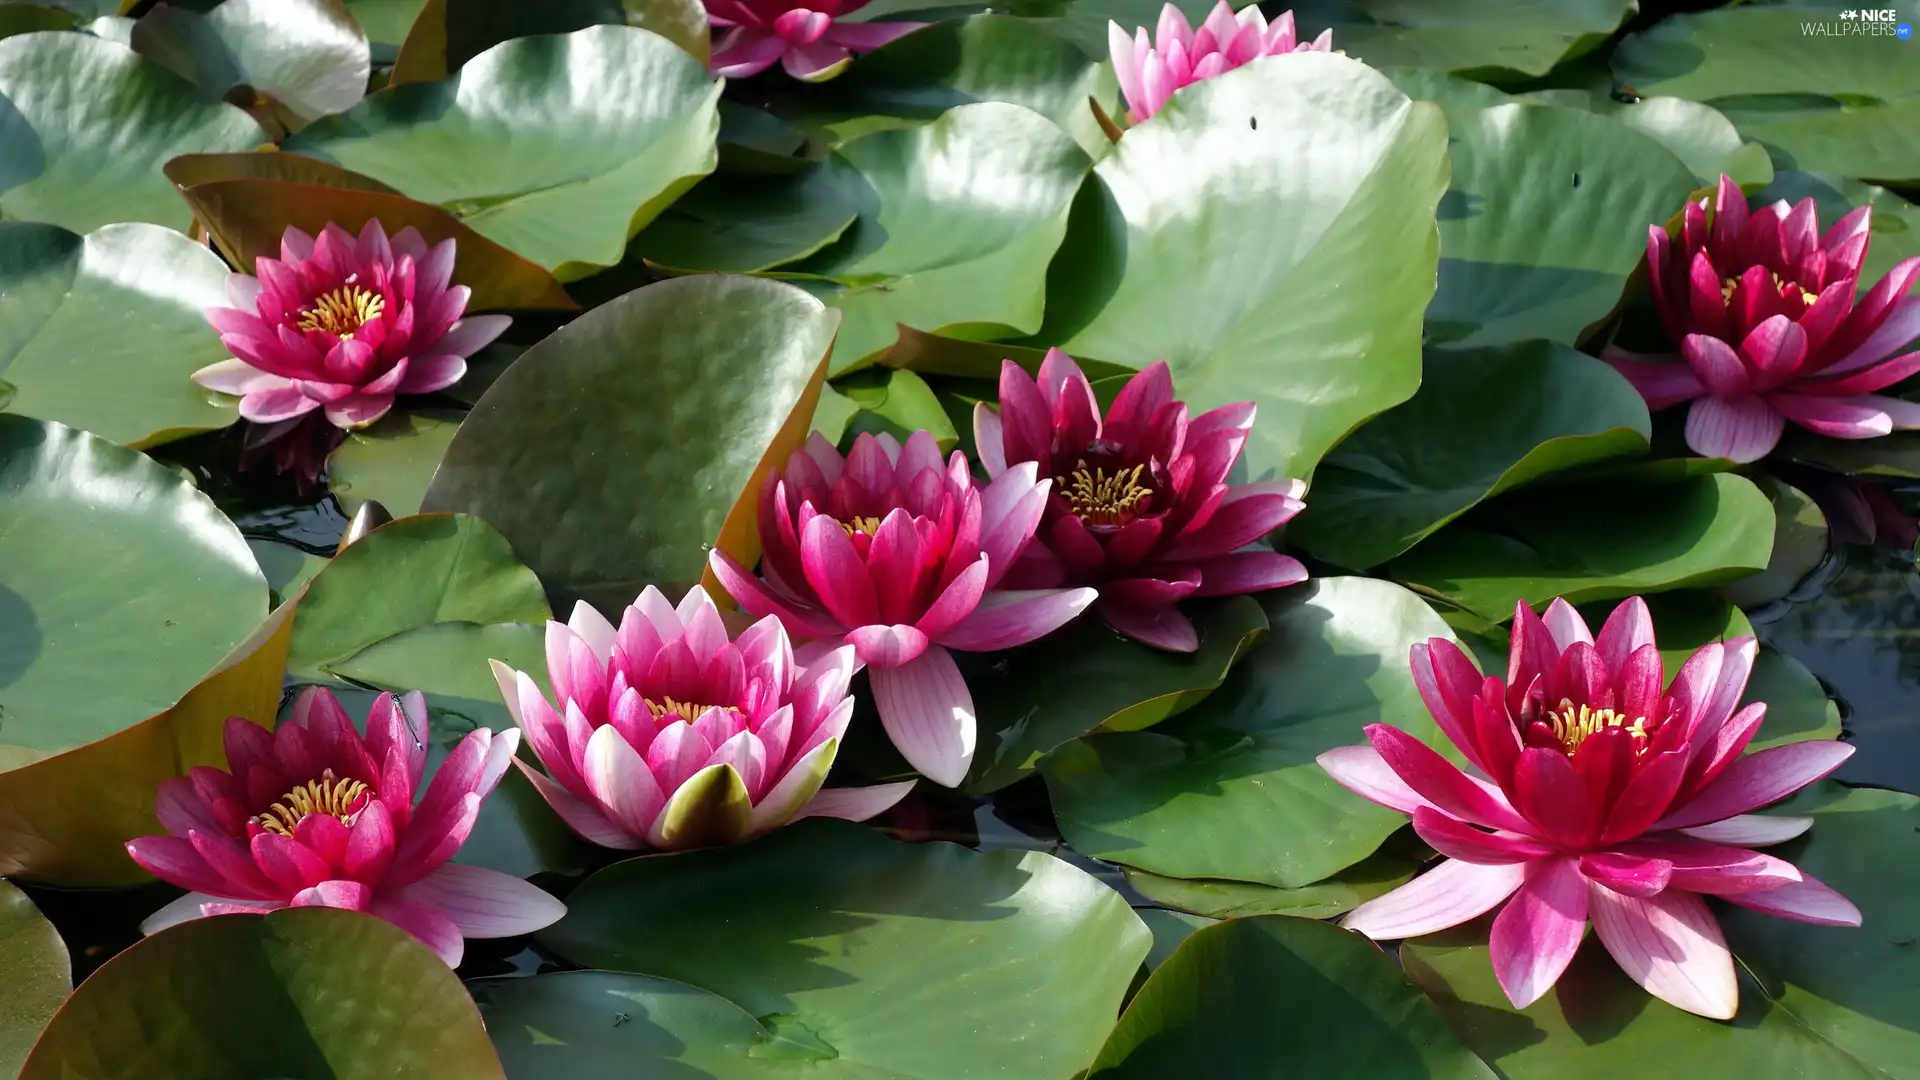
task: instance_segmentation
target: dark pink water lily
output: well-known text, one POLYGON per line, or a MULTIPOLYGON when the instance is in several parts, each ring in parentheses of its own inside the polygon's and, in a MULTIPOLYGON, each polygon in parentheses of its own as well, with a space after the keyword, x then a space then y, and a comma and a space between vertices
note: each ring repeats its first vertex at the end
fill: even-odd
POLYGON ((1194 652, 1199 641, 1192 623, 1174 605, 1183 599, 1248 593, 1298 583, 1308 576, 1299 561, 1253 544, 1301 511, 1305 485, 1295 479, 1230 486, 1226 480, 1255 421, 1253 403, 1230 404, 1189 420, 1187 405, 1174 398, 1171 373, 1161 361, 1132 376, 1103 418, 1088 379, 1067 353, 1049 350, 1035 379, 1011 361, 1002 362, 998 408, 982 403, 975 410, 976 445, 990 476, 998 477, 1019 464, 1034 462, 1054 483, 1038 533, 1007 578, 1010 587, 1098 586, 1097 611, 1116 629, 1144 643, 1172 651, 1194 652))
POLYGON ((708 594, 696 585, 677 607, 650 585, 625 611, 617 629, 589 605, 578 604, 567 623, 547 626, 547 669, 555 700, 551 704, 531 677, 495 660, 492 667, 504 698, 546 772, 517 763, 553 809, 582 837, 609 848, 669 850, 741 842, 803 817, 824 816, 863 821, 891 807, 913 787, 913 782, 822 790, 855 707, 847 689, 856 665, 852 646, 826 650, 808 666, 797 665, 788 636, 777 618, 764 618, 733 640, 708 594))
POLYGON ((517 876, 449 862, 470 835, 483 801, 502 777, 518 745, 519 733, 475 730, 461 739, 421 794, 428 730, 424 698, 382 694, 371 707, 364 739, 330 691, 312 687, 298 698, 287 721, 271 732, 240 717, 229 718, 224 734, 228 771, 203 766, 160 785, 155 813, 169 835, 140 837, 126 844, 129 855, 150 874, 191 891, 141 924, 146 934, 201 916, 271 911, 292 906, 321 906, 363 911, 393 923, 419 939, 451 966, 459 966, 466 938, 512 937, 542 929, 565 914, 564 904, 517 876))
POLYGON ((367 426, 386 414, 398 394, 425 394, 454 385, 466 372, 466 358, 498 337, 512 320, 502 315, 463 316, 471 290, 451 283, 456 241, 448 239, 429 247, 417 231, 406 227, 389 239, 379 221, 371 220, 357 238, 330 223, 317 239, 291 226, 283 235, 280 259, 258 258, 255 275, 231 274, 226 288, 232 307, 208 308, 207 317, 234 358, 207 366, 191 376, 202 387, 240 397, 240 416, 257 423, 274 425, 321 409, 330 424, 347 430, 367 426))
POLYGON ((1150 38, 1145 27, 1136 28, 1132 37, 1116 22, 1109 22, 1109 43, 1112 62, 1134 123, 1143 122, 1159 111, 1177 90, 1241 66, 1255 58, 1299 52, 1331 52, 1332 31, 1327 29, 1309 43, 1297 39, 1293 12, 1284 12, 1269 25, 1258 5, 1249 4, 1236 13, 1226 0, 1220 0, 1197 32, 1184 14, 1170 2, 1163 7, 1157 26, 1157 38, 1150 38))
POLYGON ((841 21, 843 17, 865 6, 867 0, 812 0, 804 5, 785 0, 704 0, 710 23, 723 31, 713 47, 710 71, 728 79, 753 76, 779 62, 793 78, 816 83, 837 75, 849 64, 852 54, 871 51, 926 24, 914 22, 859 23, 841 21))
POLYGON ((1793 839, 1811 827, 1811 818, 1752 814, 1829 774, 1852 754, 1852 746, 1818 739, 1742 755, 1766 715, 1762 702, 1739 707, 1757 649, 1752 637, 1708 644, 1693 654, 1667 687, 1648 609, 1637 596, 1617 606, 1596 639, 1574 608, 1556 599, 1542 620, 1523 601, 1515 612, 1506 678, 1482 677, 1455 643, 1438 637, 1412 649, 1413 678, 1437 724, 1471 764, 1464 772, 1414 736, 1380 723, 1365 729, 1369 744, 1331 750, 1317 759, 1335 780, 1368 800, 1411 814, 1416 833, 1447 859, 1409 883, 1353 910, 1343 923, 1376 939, 1414 938, 1465 922, 1505 903, 1492 925, 1491 956, 1497 979, 1513 1005, 1525 1008, 1549 990, 1573 958, 1589 921, 1618 965, 1648 992, 1682 1009, 1723 1020, 1736 1014, 1739 995, 1732 960, 1716 920, 1701 897, 1710 895, 1765 913, 1820 925, 1858 926, 1861 913, 1844 897, 1787 862, 1752 849, 1793 839))
POLYGON ((1871 207, 1859 207, 1822 233, 1812 198, 1791 206, 1783 200, 1751 212, 1740 188, 1723 174, 1710 211, 1706 198, 1685 207, 1681 234, 1672 237, 1662 225, 1650 226, 1646 263, 1652 299, 1667 336, 1680 347, 1677 355, 1646 357, 1611 348, 1605 358, 1627 377, 1655 411, 1691 400, 1685 431, 1688 444, 1698 453, 1745 463, 1759 459, 1775 448, 1788 421, 1821 435, 1844 439, 1864 439, 1920 426, 1920 404, 1878 393, 1920 371, 1920 351, 1901 352, 1920 336, 1920 297, 1908 295, 1920 277, 1920 257, 1904 259, 1857 301, 1861 266, 1869 248, 1871 207))
POLYGON ((984 489, 976 488, 967 459, 957 451, 944 464, 932 434, 918 430, 903 445, 889 435, 861 434, 845 457, 816 433, 768 482, 759 504, 759 531, 764 551, 758 578, 721 550, 712 552, 710 568, 740 606, 755 616, 777 616, 793 636, 849 644, 867 667, 879 718, 907 762, 934 782, 951 787, 965 779, 977 735, 972 697, 949 651, 994 651, 1033 641, 1073 619, 1095 599, 1093 589, 999 590, 1000 580, 1031 541, 1047 500, 1047 486, 1030 462, 1005 469, 984 489))

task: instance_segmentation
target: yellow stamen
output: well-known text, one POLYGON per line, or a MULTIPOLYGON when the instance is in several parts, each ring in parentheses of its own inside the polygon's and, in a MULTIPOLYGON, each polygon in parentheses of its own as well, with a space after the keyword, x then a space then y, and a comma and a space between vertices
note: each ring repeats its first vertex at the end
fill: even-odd
POLYGON ((680 702, 668 696, 663 696, 659 701, 649 698, 643 700, 656 720, 669 716, 675 716, 691 723, 711 708, 729 708, 724 706, 714 706, 689 702, 680 702))
POLYGON ((871 537, 876 536, 881 524, 881 519, 874 517, 855 517, 841 523, 843 528, 849 536, 861 534, 871 537))
POLYGON ((311 814, 324 814, 336 818, 351 827, 363 805, 361 799, 369 793, 368 785, 358 780, 336 779, 331 769, 324 771, 320 779, 296 786, 265 812, 251 819, 267 831, 290 837, 300 821, 311 814))
POLYGON ((1055 478, 1059 492, 1068 501, 1071 511, 1088 525, 1121 525, 1133 519, 1143 504, 1151 498, 1152 490, 1139 482, 1145 465, 1117 469, 1110 476, 1104 469, 1090 468, 1082 459, 1069 476, 1055 478))
MULTIPOLYGON (((1723 280, 1722 285, 1723 302, 1731 303, 1732 295, 1741 280, 1737 277, 1731 277, 1723 280)), ((1785 287, 1791 283, 1786 281, 1777 273, 1772 273, 1772 284, 1776 290, 1784 291, 1785 287)), ((1802 288, 1801 297, 1803 304, 1810 306, 1817 301, 1817 295, 1802 288)))
POLYGON ((324 331, 343 339, 351 339, 360 328, 384 313, 385 299, 378 294, 357 286, 343 286, 318 296, 309 307, 300 313, 296 325, 302 331, 324 331))
POLYGON ((1635 739, 1644 741, 1647 737, 1645 718, 1632 718, 1611 709, 1593 709, 1586 705, 1575 706, 1570 700, 1563 698, 1558 707, 1544 718, 1551 726, 1567 754, 1573 755, 1586 738, 1606 728, 1622 727, 1635 739))

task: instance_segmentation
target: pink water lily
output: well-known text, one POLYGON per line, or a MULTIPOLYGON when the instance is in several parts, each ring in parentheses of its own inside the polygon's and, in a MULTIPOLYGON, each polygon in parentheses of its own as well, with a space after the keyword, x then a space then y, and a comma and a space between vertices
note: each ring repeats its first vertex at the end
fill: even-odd
POLYGON ((1732 1018, 1739 1002, 1732 958, 1703 894, 1780 917, 1823 925, 1858 926, 1861 914, 1848 900, 1786 861, 1752 850, 1799 836, 1812 819, 1751 814, 1826 776, 1852 754, 1852 746, 1816 739, 1742 755, 1766 714, 1761 702, 1738 709, 1757 649, 1750 636, 1706 645, 1691 655, 1667 688, 1647 606, 1637 596, 1617 606, 1596 639, 1574 608, 1556 599, 1542 619, 1522 602, 1515 613, 1506 678, 1482 677, 1455 643, 1437 638, 1412 648, 1412 673, 1427 708, 1470 765, 1463 771, 1418 739, 1386 724, 1366 728, 1369 744, 1329 750, 1318 761, 1340 784, 1372 801, 1411 814, 1418 836, 1447 858, 1411 882, 1353 910, 1343 923, 1379 940, 1420 936, 1465 922, 1507 902, 1491 926, 1491 958, 1499 983, 1515 1007, 1529 1006, 1551 987, 1572 960, 1590 919, 1600 941, 1624 971, 1650 993, 1684 1010, 1719 1019, 1732 1018))
POLYGON ((519 743, 518 732, 473 731, 462 738, 420 795, 429 725, 423 696, 382 694, 371 707, 364 739, 330 691, 311 687, 296 700, 289 719, 272 732, 237 716, 229 719, 223 732, 229 771, 204 766, 160 785, 155 813, 170 835, 141 837, 126 844, 129 855, 150 874, 191 891, 141 924, 144 934, 202 916, 270 911, 293 906, 321 906, 363 911, 393 923, 419 939, 451 966, 459 966, 466 938, 510 937, 533 932, 557 921, 566 911, 558 900, 517 876, 449 862, 473 830, 481 804, 505 772, 519 743))
POLYGON ((547 674, 555 695, 551 704, 530 676, 494 660, 493 671, 506 703, 546 772, 516 762, 552 808, 582 837, 608 848, 671 850, 740 842, 800 818, 819 815, 862 821, 891 807, 913 787, 913 782, 821 790, 855 707, 847 692, 855 662, 851 646, 828 650, 802 669, 779 620, 765 617, 732 640, 719 612, 703 588, 692 588, 677 607, 650 585, 625 611, 617 629, 588 604, 577 604, 568 622, 547 624, 547 674))
POLYGON ((1192 652, 1199 643, 1194 626, 1174 605, 1183 599, 1242 594, 1305 581, 1308 573, 1297 560, 1253 544, 1301 511, 1305 484, 1293 479, 1230 486, 1225 479, 1241 452, 1257 413, 1252 402, 1227 405, 1189 420, 1187 405, 1173 398, 1171 371, 1161 361, 1132 376, 1102 418, 1090 382, 1068 354, 1052 348, 1042 362, 1037 380, 1009 360, 1002 365, 998 408, 982 403, 975 410, 976 445, 990 476, 998 477, 1019 464, 1032 462, 1055 481, 1035 543, 1027 548, 1007 578, 1010 587, 1098 586, 1097 610, 1115 629, 1147 644, 1171 651, 1192 652))
POLYGON ((1744 463, 1762 458, 1776 446, 1788 421, 1818 434, 1841 439, 1864 439, 1920 426, 1920 404, 1877 393, 1920 372, 1920 351, 1901 352, 1920 337, 1920 296, 1908 296, 1920 274, 1920 256, 1904 259, 1857 301, 1861 267, 1870 243, 1871 206, 1860 206, 1821 234, 1813 198, 1791 206, 1783 200, 1750 212, 1741 188, 1723 174, 1709 214, 1707 198, 1686 206, 1680 235, 1672 237, 1662 225, 1650 226, 1646 261, 1648 285, 1662 325, 1679 354, 1649 357, 1610 348, 1605 358, 1634 384, 1653 411, 1691 401, 1684 434, 1694 452, 1744 463))
POLYGON ((1293 13, 1288 10, 1269 24, 1257 4, 1248 4, 1237 15, 1226 0, 1220 0, 1197 32, 1184 14, 1170 2, 1163 7, 1157 26, 1157 42, 1144 27, 1136 29, 1131 39, 1118 23, 1109 22, 1110 53, 1115 71, 1134 123, 1143 122, 1162 109, 1176 90, 1238 67, 1258 57, 1310 51, 1330 52, 1333 32, 1326 30, 1309 43, 1297 40, 1293 13))
POLYGON ((226 284, 231 307, 210 307, 205 314, 234 358, 201 368, 191 378, 202 387, 239 396, 241 417, 263 425, 287 421, 320 409, 335 427, 353 429, 371 424, 390 410, 397 394, 425 394, 454 385, 466 372, 466 358, 497 338, 512 320, 502 315, 462 316, 471 294, 466 286, 449 284, 455 261, 455 241, 450 238, 430 247, 411 226, 389 238, 378 220, 369 220, 357 238, 330 223, 317 239, 291 226, 283 234, 280 259, 258 258, 255 275, 231 274, 226 284))
POLYGON ((867 0, 812 0, 803 6, 787 0, 704 0, 710 23, 722 31, 713 48, 710 70, 716 75, 732 79, 756 75, 779 61, 790 76, 808 82, 821 82, 843 72, 854 53, 868 52, 927 24, 915 22, 859 23, 839 21, 866 4, 867 0))
POLYGON ((996 585, 1031 541, 1046 504, 1048 486, 1030 462, 1004 470, 984 489, 976 488, 965 456, 956 451, 944 465, 932 434, 918 430, 903 445, 889 435, 861 434, 845 458, 817 432, 768 482, 761 497, 758 522, 764 553, 759 578, 721 551, 714 551, 709 562, 720 583, 753 616, 777 616, 794 636, 849 644, 868 669, 878 717, 908 763, 935 782, 952 788, 965 779, 977 736, 972 697, 949 651, 994 651, 1033 641, 1071 620, 1096 598, 1092 589, 996 590, 996 585))

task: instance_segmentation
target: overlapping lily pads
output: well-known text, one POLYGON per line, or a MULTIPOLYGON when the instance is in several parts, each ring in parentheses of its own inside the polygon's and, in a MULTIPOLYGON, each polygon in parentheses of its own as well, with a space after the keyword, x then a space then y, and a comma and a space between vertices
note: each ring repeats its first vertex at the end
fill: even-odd
MULTIPOLYGON (((783 1075, 802 1063, 832 1076, 892 1076, 945 1080, 1013 1072, 1040 1080, 1067 1080, 1090 1063, 1148 946, 1149 933, 1116 894, 1079 870, 1042 853, 976 853, 949 844, 900 844, 861 826, 809 820, 742 847, 627 860, 593 876, 569 897, 569 915, 540 938, 567 958, 596 967, 679 980, 730 1000, 747 1016, 715 1018, 711 1002, 691 1002, 708 1016, 671 1029, 682 1041, 698 1035, 700 1060, 722 1058, 727 1044, 749 1039, 786 1072, 722 1071, 723 1077, 783 1075), (768 1031, 756 1035, 741 1022, 755 1016, 768 1031)), ((610 1023, 603 1038, 557 1047, 490 1009, 490 1022, 510 1058, 553 1071, 526 1075, 587 1076, 621 1036, 610 1023)), ((661 1025, 668 1003, 648 996, 647 1023, 661 1025)), ((541 990, 506 995, 521 1010, 536 1006, 541 990)))
POLYGON ((0 881, 0 969, 6 976, 0 988, 0 1072, 16 1074, 42 1029, 68 995, 72 986, 68 949, 56 929, 42 916, 31 900, 13 884, 0 881))
POLYGON ((349 108, 364 96, 371 68, 368 38, 341 0, 224 0, 205 13, 164 4, 147 13, 136 25, 131 38, 135 51, 197 84, 213 98, 222 99, 242 86, 285 107, 296 123, 349 108))
POLYGON ((569 34, 508 40, 475 57, 447 82, 400 85, 376 94, 350 111, 313 124, 288 143, 286 148, 329 160, 395 187, 413 198, 441 206, 480 233, 569 280, 619 262, 627 240, 715 164, 716 102, 720 87, 689 54, 652 32, 624 26, 595 26, 569 34))
POLYGON ((1246 452, 1253 474, 1305 475, 1331 445, 1366 417, 1409 398, 1418 383, 1421 314, 1432 294, 1437 247, 1432 215, 1446 185, 1444 121, 1437 106, 1410 101, 1379 73, 1345 57, 1301 54, 1263 59, 1181 91, 1163 112, 1127 133, 1113 154, 1098 165, 1048 280, 1048 316, 1040 343, 1135 368, 1166 359, 1185 397, 1199 408, 1252 399, 1261 411, 1246 452))
POLYGON ((1468 73, 1494 80, 1526 75, 1541 76, 1558 64, 1600 45, 1635 8, 1631 0, 1527 0, 1495 6, 1468 0, 1355 0, 1346 7, 1360 17, 1335 23, 1335 45, 1374 65, 1402 65, 1468 73))

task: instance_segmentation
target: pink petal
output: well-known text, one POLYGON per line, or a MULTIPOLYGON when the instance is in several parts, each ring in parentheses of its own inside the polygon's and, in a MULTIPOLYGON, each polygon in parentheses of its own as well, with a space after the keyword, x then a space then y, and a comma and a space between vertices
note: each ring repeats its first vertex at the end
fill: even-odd
POLYGON ((782 65, 790 76, 804 82, 820 82, 838 74, 851 59, 851 51, 826 39, 803 45, 790 45, 782 57, 782 65))
POLYGON ((1490 953, 1497 980, 1515 1008, 1526 1008, 1550 989, 1571 962, 1584 935, 1587 917, 1588 885, 1570 858, 1537 861, 1529 866, 1525 881, 1493 922, 1490 939, 1490 953))
POLYGON ((1775 916, 1818 925, 1856 927, 1862 925, 1862 915, 1856 906, 1830 887, 1810 877, 1804 877, 1801 881, 1770 890, 1723 895, 1725 899, 1732 903, 1775 916))
POLYGON ((401 891, 401 898, 436 910, 451 919, 465 938, 500 938, 532 933, 557 922, 566 912, 565 905, 543 890, 518 877, 479 867, 449 863, 401 891))
POLYGON ((244 396, 239 405, 240 415, 245 419, 258 423, 272 423, 301 416, 319 407, 320 403, 309 398, 290 382, 251 391, 244 396))
POLYGON ((458 925, 446 915, 433 908, 392 895, 379 898, 371 907, 370 913, 391 923, 412 935, 432 951, 451 968, 457 968, 464 954, 464 941, 458 925))
POLYGON ((416 394, 431 393, 452 386, 463 377, 467 369, 466 361, 457 355, 436 354, 415 359, 409 363, 404 376, 395 389, 397 393, 416 394))
POLYGON ((963 651, 997 651, 1041 638, 1075 618, 1093 602, 1098 594, 1091 588, 1049 590, 997 590, 986 593, 977 607, 956 626, 937 638, 939 644, 963 651))
POLYGON ((327 907, 344 910, 367 911, 374 895, 374 890, 362 882, 352 880, 336 879, 322 882, 295 895, 290 904, 294 907, 327 907))
POLYGON ((1514 893, 1526 878, 1527 864, 1479 865, 1448 859, 1396 889, 1359 906, 1341 920, 1341 925, 1377 940, 1394 940, 1421 936, 1459 925, 1485 913, 1514 893))
POLYGON ((1703 334, 1688 334, 1682 341, 1682 354, 1696 375, 1712 395, 1722 397, 1746 394, 1749 389, 1749 375, 1738 353, 1726 342, 1716 337, 1703 334))
POLYGON ((1388 725, 1376 723, 1365 727, 1366 736, 1388 765, 1412 788, 1440 810, 1462 821, 1526 835, 1532 834, 1532 826, 1517 813, 1498 790, 1478 784, 1431 748, 1413 737, 1388 725))
POLYGON ((986 470, 990 480, 998 478, 1007 468, 1002 440, 1003 436, 1000 415, 996 408, 984 402, 976 403, 974 414, 975 443, 978 459, 986 470))
POLYGON ((964 780, 975 749, 976 723, 971 695, 949 651, 936 645, 908 664, 899 667, 871 670, 870 679, 875 708, 895 747, 915 769, 941 786, 956 787, 964 780))
MULTIPOLYGON (((389 393, 376 394, 363 393, 352 395, 327 405, 325 410, 328 421, 341 429, 355 429, 367 426, 384 416, 392 407, 394 397, 389 393)), ((243 402, 243 416, 245 411, 243 402)))
POLYGON ((1202 584, 1192 595, 1199 597, 1238 595, 1289 586, 1307 580, 1308 572, 1298 560, 1275 552, 1258 549, 1249 549, 1195 562, 1202 576, 1202 584))
POLYGON ((929 24, 916 22, 872 22, 866 23, 834 22, 827 31, 824 40, 856 53, 868 52, 879 48, 929 24))
POLYGON ((1685 426, 1686 441, 1693 450, 1705 457, 1722 458, 1739 463, 1748 463, 1762 458, 1776 446, 1784 429, 1785 417, 1770 402, 1786 396, 1777 394, 1766 400, 1751 394, 1735 397, 1701 397, 1692 403, 1685 426))
POLYGON ((1839 374, 1863 368, 1894 353, 1920 336, 1920 296, 1909 296, 1896 301, 1882 323, 1868 338, 1842 358, 1825 368, 1823 374, 1839 374))
POLYGON ((1797 424, 1819 434, 1834 438, 1855 439, 1873 438, 1891 433, 1895 426, 1894 419, 1881 404, 1883 399, 1875 395, 1859 395, 1844 397, 1829 397, 1775 392, 1766 399, 1773 407, 1797 424))
MULTIPOLYGON (((1111 61, 1124 98, 1131 105, 1141 101, 1143 97, 1139 68, 1132 40, 1117 22, 1110 21, 1108 32, 1111 61)), ((989 467, 990 475, 997 475, 997 471, 989 467)), ((982 447, 986 445, 977 439, 976 444, 982 447)), ((986 456, 983 449, 982 458, 986 456)))
POLYGON ((1297 514, 1305 506, 1298 496, 1300 489, 1299 481, 1284 480, 1233 486, 1211 518, 1199 528, 1182 534, 1160 557, 1170 561, 1179 561, 1217 556, 1237 550, 1269 534, 1297 514))
POLYGON ((1197 651, 1199 642, 1197 632, 1190 620, 1174 606, 1142 607, 1110 600, 1100 600, 1097 609, 1099 614, 1111 627, 1128 637, 1157 649, 1178 653, 1191 653, 1197 651))
POLYGON ((834 620, 830 614, 796 606, 790 599, 777 595, 758 578, 747 572, 729 555, 716 549, 709 555, 709 566, 725 590, 742 609, 757 617, 777 616, 790 633, 805 638, 837 637, 849 631, 847 626, 834 620))
POLYGON ((1825 740, 1811 740, 1776 747, 1743 757, 1729 766, 1716 782, 1654 824, 1653 829, 1678 829, 1710 824, 1774 803, 1830 774, 1855 753, 1853 745, 1825 740))
POLYGON ((209 390, 236 396, 242 396, 259 391, 292 386, 291 381, 283 377, 264 372, 239 359, 228 359, 204 367, 194 372, 191 378, 194 383, 209 390))
POLYGON ((1012 465, 981 492, 981 551, 989 560, 987 587, 992 589, 1013 565, 1015 560, 1031 541, 1044 513, 1050 481, 1035 481, 1037 465, 1030 461, 1012 465))
POLYGON ((644 833, 631 833, 612 820, 597 806, 572 794, 560 785, 520 761, 515 761, 521 772, 533 785, 538 793, 573 831, 591 843, 616 850, 636 850, 646 846, 644 833))
POLYGON ((662 790, 654 774, 637 751, 610 725, 596 730, 588 742, 582 777, 608 818, 632 835, 645 836, 664 805, 669 794, 662 790))
POLYGON ((1742 847, 1759 847, 1781 843, 1802 835, 1813 826, 1813 817, 1774 816, 1755 814, 1746 814, 1703 825, 1681 829, 1685 835, 1710 842, 1742 847))
POLYGON ((1455 819, 1432 807, 1421 805, 1412 809, 1415 833, 1441 854, 1460 861, 1483 865, 1498 865, 1536 860, 1554 854, 1554 849, 1533 838, 1510 833, 1489 833, 1455 819))
POLYGON ((912 625, 874 625, 860 626, 847 634, 844 641, 853 646, 860 662, 876 669, 895 668, 914 661, 926 652, 930 644, 927 635, 912 625))
POLYGON ((1586 878, 1626 895, 1640 897, 1656 896, 1672 882, 1674 868, 1672 863, 1664 859, 1607 852, 1583 855, 1579 861, 1579 869, 1586 878))
POLYGON ((1412 814, 1423 808, 1434 810, 1433 805, 1407 785, 1386 762, 1372 745, 1363 744, 1334 748, 1319 755, 1315 761, 1340 785, 1368 800, 1401 812, 1412 814))
POLYGON ((456 322, 439 342, 432 344, 433 352, 462 358, 469 357, 494 341, 511 325, 511 317, 503 315, 469 315, 456 322))
POLYGON ((1686 364, 1671 362, 1647 362, 1626 358, 1621 351, 1609 345, 1602 355, 1603 359, 1624 377, 1645 400, 1649 411, 1657 411, 1706 394, 1706 387, 1686 364))
POLYGON ((857 627, 879 622, 879 605, 865 563, 855 549, 848 534, 839 522, 823 514, 808 520, 803 530, 801 556, 807 583, 835 618, 848 627, 857 627))
POLYGON ((759 28, 740 27, 729 31, 716 42, 709 69, 714 75, 731 80, 746 78, 764 71, 780 59, 788 44, 776 34, 759 28))
POLYGON ((1717 923, 1699 896, 1674 889, 1649 898, 1627 897, 1597 884, 1590 885, 1589 914, 1598 937, 1625 973, 1654 996, 1678 1008, 1714 1019, 1731 1019, 1738 1009, 1738 988, 1731 957, 1717 923))
POLYGON ((865 821, 891 808, 909 793, 918 781, 910 781, 864 787, 823 789, 804 805, 792 820, 810 817, 830 817, 857 822, 865 821))

